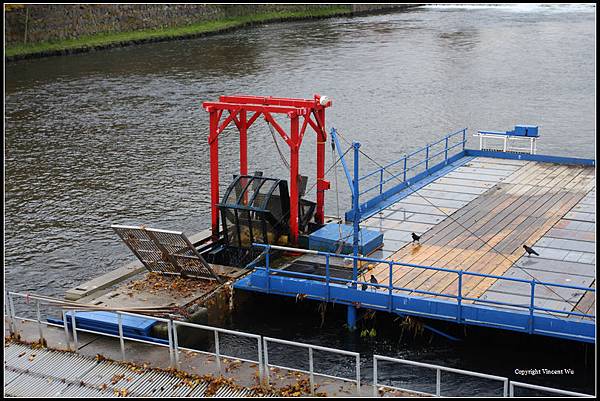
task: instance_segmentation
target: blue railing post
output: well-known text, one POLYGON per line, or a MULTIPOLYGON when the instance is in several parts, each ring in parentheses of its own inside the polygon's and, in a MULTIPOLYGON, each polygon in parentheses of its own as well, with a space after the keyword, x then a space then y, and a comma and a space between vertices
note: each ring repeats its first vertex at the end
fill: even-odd
POLYGON ((267 245, 267 250, 265 258, 267 281, 267 293, 270 293, 270 248, 271 250, 270 245, 267 245))
POLYGON ((329 271, 330 265, 330 255, 328 252, 326 255, 326 267, 325 265, 326 273, 326 277, 327 297, 327 302, 329 302, 330 298, 330 275, 329 271))
POLYGON ((404 160, 403 177, 403 182, 406 182, 407 165, 407 155, 404 156, 404 160))
POLYGON ((380 196, 382 194, 383 182, 383 177, 384 169, 382 168, 380 168, 380 177, 379 188, 379 192, 380 196))
POLYGON ((426 172, 428 170, 429 162, 429 150, 430 146, 431 145, 427 144, 426 149, 426 155, 425 164, 425 168, 426 172))
POLYGON ((530 310, 529 327, 529 333, 533 335, 534 329, 534 324, 535 294, 535 279, 531 281, 531 294, 529 312, 530 310))
POLYGON ((457 323, 461 323, 462 317, 462 271, 461 269, 458 273, 458 290, 457 297, 458 295, 457 302, 457 323))
MULTIPOLYGON (((352 190, 353 194, 352 198, 353 202, 353 279, 352 288, 357 289, 358 267, 359 239, 359 225, 360 219, 359 196, 359 153, 360 143, 356 142, 353 142, 354 154, 354 176, 352 190)), ((348 306, 347 322, 349 330, 352 331, 356 329, 356 317, 357 313, 356 308, 352 305, 348 306)))
POLYGON ((354 154, 354 169, 353 192, 352 198, 353 202, 353 253, 354 258, 353 261, 353 288, 357 287, 356 283, 358 274, 358 259, 357 261, 359 250, 359 229, 360 231, 359 223, 360 219, 359 200, 359 153, 360 143, 356 142, 353 142, 354 154))
POLYGON ((464 152, 466 145, 466 134, 467 128, 465 128, 464 130, 463 128, 462 145, 462 149, 464 152))
POLYGON ((445 141, 445 164, 449 163, 448 162, 448 150, 449 140, 449 136, 446 136, 445 141))
POLYGON ((393 268, 394 262, 390 260, 389 265, 389 284, 388 288, 389 294, 389 311, 393 313, 393 299, 392 295, 393 285, 393 268))

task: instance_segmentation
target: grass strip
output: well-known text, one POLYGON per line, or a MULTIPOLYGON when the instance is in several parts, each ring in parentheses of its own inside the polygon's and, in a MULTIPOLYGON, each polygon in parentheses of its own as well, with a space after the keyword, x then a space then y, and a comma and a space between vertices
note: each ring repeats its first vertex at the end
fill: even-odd
POLYGON ((12 59, 30 58, 27 56, 43 56, 57 54, 66 54, 95 49, 106 48, 138 43, 161 41, 182 38, 188 38, 226 31, 245 26, 277 21, 323 18, 348 14, 352 12, 350 6, 337 6, 329 8, 318 8, 313 10, 284 12, 272 12, 253 14, 237 17, 205 22, 184 26, 115 33, 107 33, 80 37, 80 38, 49 42, 10 45, 5 48, 5 58, 12 59))

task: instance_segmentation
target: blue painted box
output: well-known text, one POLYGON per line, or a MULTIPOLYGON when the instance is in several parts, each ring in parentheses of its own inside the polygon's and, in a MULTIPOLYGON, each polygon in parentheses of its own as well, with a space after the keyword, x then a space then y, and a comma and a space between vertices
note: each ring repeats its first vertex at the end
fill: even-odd
MULTIPOLYGON (((334 253, 338 253, 338 248, 343 247, 339 253, 346 254, 351 254, 353 251, 353 227, 349 225, 330 223, 309 235, 309 249, 334 253)), ((368 255, 380 247, 383 243, 383 233, 377 231, 360 228, 359 233, 359 253, 363 255, 368 255)))
POLYGON ((515 126, 514 135, 520 136, 537 137, 538 137, 538 126, 526 125, 517 125, 515 126))

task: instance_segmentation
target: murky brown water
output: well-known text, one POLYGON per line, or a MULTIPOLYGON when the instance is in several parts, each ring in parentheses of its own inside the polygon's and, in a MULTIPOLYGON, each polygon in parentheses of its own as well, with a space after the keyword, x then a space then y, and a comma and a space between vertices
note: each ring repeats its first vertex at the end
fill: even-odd
MULTIPOLYGON (((540 153, 594 158, 595 127, 595 8, 591 6, 509 6, 501 7, 433 7, 397 14, 268 25, 207 38, 145 45, 86 54, 27 61, 7 65, 5 85, 5 219, 5 270, 7 288, 59 295, 80 282, 110 270, 131 257, 109 226, 114 223, 142 224, 193 233, 209 225, 208 118, 199 103, 228 93, 298 97, 311 97, 313 93, 325 94, 335 101, 327 117, 327 128, 334 126, 347 137, 362 142, 364 152, 386 162, 466 125, 473 131, 480 129, 508 129, 518 122, 541 125, 540 153)), ((250 132, 250 171, 261 170, 267 175, 287 177, 266 125, 260 121, 250 132)), ((228 184, 238 165, 237 138, 233 134, 222 136, 220 160, 223 186, 228 184)), ((307 135, 301 156, 301 170, 310 176, 309 187, 314 181, 314 137, 307 135)), ((350 205, 349 193, 341 173, 338 177, 342 212, 350 205)), ((334 190, 327 193, 326 213, 337 214, 334 190)), ((375 167, 363 161, 365 171, 375 167)))

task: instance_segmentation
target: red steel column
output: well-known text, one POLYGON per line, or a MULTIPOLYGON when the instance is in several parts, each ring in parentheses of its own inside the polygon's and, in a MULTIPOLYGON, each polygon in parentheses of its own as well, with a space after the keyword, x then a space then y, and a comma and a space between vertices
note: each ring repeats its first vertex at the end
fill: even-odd
POLYGON ((325 110, 324 108, 317 112, 317 116, 319 125, 322 129, 323 133, 317 133, 317 183, 316 206, 315 219, 318 224, 324 224, 324 199, 325 183, 323 182, 325 173, 325 146, 327 138, 325 130, 325 110))
POLYGON ((211 185, 211 217, 212 235, 215 240, 218 238, 219 228, 219 213, 217 204, 219 203, 219 174, 218 151, 218 112, 214 109, 210 111, 210 132, 209 136, 210 152, 210 163, 211 185))
POLYGON ((290 148, 291 152, 290 163, 290 242, 295 245, 298 239, 298 205, 299 201, 298 190, 299 151, 299 116, 295 113, 291 113, 291 144, 290 148))
POLYGON ((245 110, 241 110, 239 113, 240 119, 239 133, 240 135, 240 175, 247 175, 248 168, 247 153, 247 116, 245 110))

